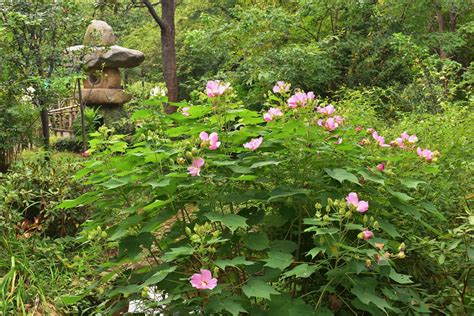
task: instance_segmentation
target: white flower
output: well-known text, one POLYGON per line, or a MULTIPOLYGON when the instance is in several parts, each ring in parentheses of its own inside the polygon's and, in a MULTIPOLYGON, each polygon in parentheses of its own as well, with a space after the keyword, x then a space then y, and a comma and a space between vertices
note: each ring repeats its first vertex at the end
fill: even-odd
POLYGON ((36 90, 31 86, 26 89, 28 94, 34 94, 36 90))
POLYGON ((26 95, 26 94, 22 96, 20 100, 21 102, 26 103, 30 102, 32 101, 32 97, 30 95, 26 95))
POLYGON ((162 97, 166 96, 166 90, 164 88, 157 86, 155 86, 152 90, 151 88, 150 95, 153 97, 162 97))

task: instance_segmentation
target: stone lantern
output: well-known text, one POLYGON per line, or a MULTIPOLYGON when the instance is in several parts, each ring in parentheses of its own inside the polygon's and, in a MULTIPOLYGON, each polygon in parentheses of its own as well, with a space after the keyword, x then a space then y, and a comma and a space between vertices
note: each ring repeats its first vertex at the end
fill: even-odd
POLYGON ((103 21, 97 20, 93 20, 86 30, 84 37, 83 45, 72 46, 66 50, 70 53, 74 53, 78 52, 82 55, 81 62, 87 73, 87 78, 83 81, 82 94, 82 101, 87 106, 99 106, 104 113, 105 121, 110 121, 115 119, 118 113, 122 112, 122 105, 131 99, 130 95, 124 93, 121 84, 120 68, 135 68, 143 62, 145 57, 143 53, 137 50, 130 49, 116 45, 116 37, 111 26, 103 21))

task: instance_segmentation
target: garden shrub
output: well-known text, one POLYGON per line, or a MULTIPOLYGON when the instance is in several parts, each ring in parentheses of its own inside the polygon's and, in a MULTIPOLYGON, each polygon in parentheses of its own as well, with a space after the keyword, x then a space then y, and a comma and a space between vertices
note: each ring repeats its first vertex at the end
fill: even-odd
POLYGON ((59 210, 55 207, 64 200, 76 197, 84 193, 85 188, 82 184, 72 181, 72 176, 80 167, 79 156, 65 155, 57 155, 54 160, 46 159, 50 154, 46 152, 39 152, 15 162, 8 173, 0 174, 0 220, 2 229, 13 231, 24 237, 29 237, 34 234, 46 235, 56 237, 75 233, 87 214, 80 210, 59 210))
MULTIPOLYGON (((426 175, 435 174, 447 154, 410 131, 385 131, 375 125, 362 125, 365 120, 357 116, 364 108, 330 104, 315 97, 312 92, 292 91, 288 83, 278 82, 269 95, 264 113, 246 109, 226 83, 208 82, 207 97, 201 94, 196 105, 177 103, 179 112, 165 116, 158 106, 162 100, 152 99, 143 102, 158 105, 135 112, 132 116, 138 127, 131 143, 125 142, 125 135, 114 135, 110 129, 102 126, 90 142, 92 158, 74 177, 94 189, 73 200, 65 201, 58 207, 68 209, 88 205, 95 212, 85 231, 104 231, 110 242, 117 243, 119 252, 116 260, 106 266, 115 268, 104 276, 104 281, 115 280, 108 293, 112 310, 122 310, 130 302, 141 302, 150 310, 168 313, 243 313, 298 314, 366 313, 373 314, 423 314, 446 308, 447 301, 431 299, 439 289, 435 286, 420 287, 419 282, 430 278, 431 272, 412 268, 411 263, 427 260, 442 271, 444 263, 456 259, 440 247, 445 237, 442 232, 447 223, 442 211, 416 192, 431 181, 426 175), (446 260, 432 261, 433 253, 418 250, 427 243, 445 254, 446 260), (158 291, 162 300, 153 299, 158 291)), ((470 273, 456 271, 452 276, 450 308, 453 312, 468 312, 471 292, 451 295, 468 283, 470 273)), ((461 266, 472 270, 472 249, 467 238, 449 246, 453 253, 466 252, 461 266)), ((462 222, 452 233, 460 238, 460 232, 472 230, 472 215, 468 214, 469 222, 462 222)), ((365 114, 369 122, 378 122, 371 110, 365 114)))

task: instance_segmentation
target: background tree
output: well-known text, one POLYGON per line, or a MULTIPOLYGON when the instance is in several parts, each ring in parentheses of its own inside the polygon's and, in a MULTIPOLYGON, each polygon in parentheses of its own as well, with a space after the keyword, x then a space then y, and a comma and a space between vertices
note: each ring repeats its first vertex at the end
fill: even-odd
POLYGON ((0 19, 5 45, 1 50, 3 70, 8 71, 10 75, 5 86, 11 94, 19 93, 21 89, 31 86, 35 91, 32 95, 32 101, 40 111, 44 147, 49 148, 48 108, 54 98, 50 88, 52 78, 56 71, 62 66, 61 61, 64 53, 64 49, 74 42, 76 33, 84 28, 80 24, 85 21, 79 18, 80 13, 74 1, 48 3, 39 2, 4 2, 0 10, 0 19))

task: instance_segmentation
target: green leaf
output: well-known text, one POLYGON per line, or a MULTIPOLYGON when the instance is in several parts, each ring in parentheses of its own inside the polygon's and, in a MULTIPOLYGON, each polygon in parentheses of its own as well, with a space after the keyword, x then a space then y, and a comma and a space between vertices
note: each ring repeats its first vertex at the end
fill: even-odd
POLYGON ((364 170, 360 170, 358 173, 366 180, 370 181, 384 185, 385 184, 383 178, 374 174, 372 174, 364 170))
POLYGON ((378 308, 386 312, 386 308, 387 309, 393 310, 393 307, 384 299, 380 297, 375 294, 375 288, 377 283, 376 279, 365 278, 356 280, 355 284, 351 291, 362 303, 367 305, 371 303, 375 304, 378 308))
POLYGON ((270 165, 277 165, 281 163, 281 162, 276 161, 272 160, 268 160, 270 161, 264 161, 255 163, 249 167, 252 169, 258 168, 270 165))
POLYGON ((267 263, 263 266, 266 266, 272 268, 276 268, 282 270, 282 271, 292 264, 293 260, 293 256, 290 254, 278 251, 269 251, 267 252, 268 258, 261 260, 267 263))
POLYGON ((73 200, 64 200, 63 202, 56 206, 56 208, 61 209, 68 209, 76 207, 82 205, 87 205, 92 203, 96 201, 101 198, 101 195, 96 192, 88 192, 84 194, 73 200))
POLYGON ((143 209, 147 211, 150 210, 156 209, 161 207, 167 204, 171 203, 172 200, 170 199, 166 200, 157 200, 150 204, 146 205, 143 209))
POLYGON ((406 194, 402 192, 400 192, 394 191, 390 189, 387 189, 387 190, 390 194, 404 202, 406 202, 412 200, 413 200, 413 198, 406 194))
POLYGON ((208 213, 204 215, 212 222, 218 221, 222 223, 222 224, 230 229, 232 233, 239 228, 244 228, 248 227, 247 223, 246 222, 246 218, 235 214, 223 214, 214 212, 212 213, 208 213))
POLYGON ((236 257, 232 259, 221 260, 217 260, 214 262, 216 266, 217 266, 223 270, 225 270, 226 267, 235 267, 243 265, 246 266, 252 265, 256 262, 251 261, 247 261, 245 258, 240 256, 241 257, 236 257))
POLYGON ((415 189, 416 189, 419 184, 427 184, 427 182, 419 180, 413 179, 400 179, 401 184, 408 188, 415 189))
POLYGON ((254 280, 256 279, 252 280, 251 280, 245 285, 242 288, 243 293, 248 297, 264 298, 265 299, 270 300, 270 295, 272 294, 276 294, 274 295, 280 294, 280 293, 276 291, 273 287, 260 280, 254 280))
POLYGON ((400 274, 396 272, 393 268, 391 268, 389 276, 389 278, 401 284, 406 284, 413 283, 410 279, 411 276, 407 275, 400 274))
POLYGON ((243 241, 245 246, 250 249, 260 251, 268 248, 269 246, 269 240, 265 233, 250 233, 245 236, 244 235, 243 241))
POLYGON ((212 311, 217 312, 221 315, 223 313, 219 313, 225 310, 229 312, 230 314, 234 316, 238 316, 242 313, 248 314, 248 311, 244 308, 243 307, 240 302, 236 302, 236 300, 232 298, 228 298, 221 300, 221 299, 217 297, 209 301, 209 307, 212 311))
POLYGON ((153 112, 150 110, 139 110, 135 112, 134 112, 131 117, 132 120, 141 120, 150 118, 154 116, 153 112))
POLYGON ((60 298, 63 304, 68 305, 76 304, 77 303, 83 299, 85 297, 78 295, 64 295, 60 297, 60 298))
POLYGON ((394 238, 401 237, 400 233, 397 231, 396 227, 387 221, 383 219, 379 219, 378 221, 381 229, 392 237, 394 238))
POLYGON ((189 256, 193 254, 195 250, 191 247, 187 246, 182 246, 184 247, 173 248, 169 251, 164 254, 161 258, 164 262, 169 262, 174 260, 182 256, 189 256))
POLYGON ((294 276, 298 278, 306 278, 310 276, 319 269, 316 265, 300 264, 295 267, 291 270, 283 274, 284 277, 290 277, 294 276))
POLYGON ((270 198, 268 198, 267 202, 271 202, 279 199, 286 198, 297 195, 307 195, 309 194, 309 190, 304 189, 300 189, 282 186, 278 187, 270 193, 270 198))
POLYGON ((126 256, 133 259, 140 254, 142 250, 141 248, 142 244, 145 248, 150 248, 153 242, 154 238, 151 233, 141 233, 137 235, 128 236, 122 239, 119 244, 119 250, 120 256, 126 256))
POLYGON ((158 283, 165 279, 169 274, 175 271, 177 267, 175 266, 173 266, 166 269, 162 270, 159 271, 154 274, 143 283, 143 286, 147 286, 158 283))
POLYGON ((307 256, 311 256, 312 258, 312 259, 320 253, 325 253, 325 249, 321 247, 316 247, 312 248, 309 252, 308 250, 307 256))
POLYGON ((125 177, 123 178, 112 178, 105 182, 101 184, 103 186, 108 189, 114 189, 125 185, 129 183, 131 179, 131 177, 125 177))
POLYGON ((346 180, 353 183, 358 184, 360 185, 356 176, 353 174, 344 169, 337 169, 339 168, 334 169, 330 169, 324 168, 325 172, 332 178, 340 182, 341 183, 346 180))

